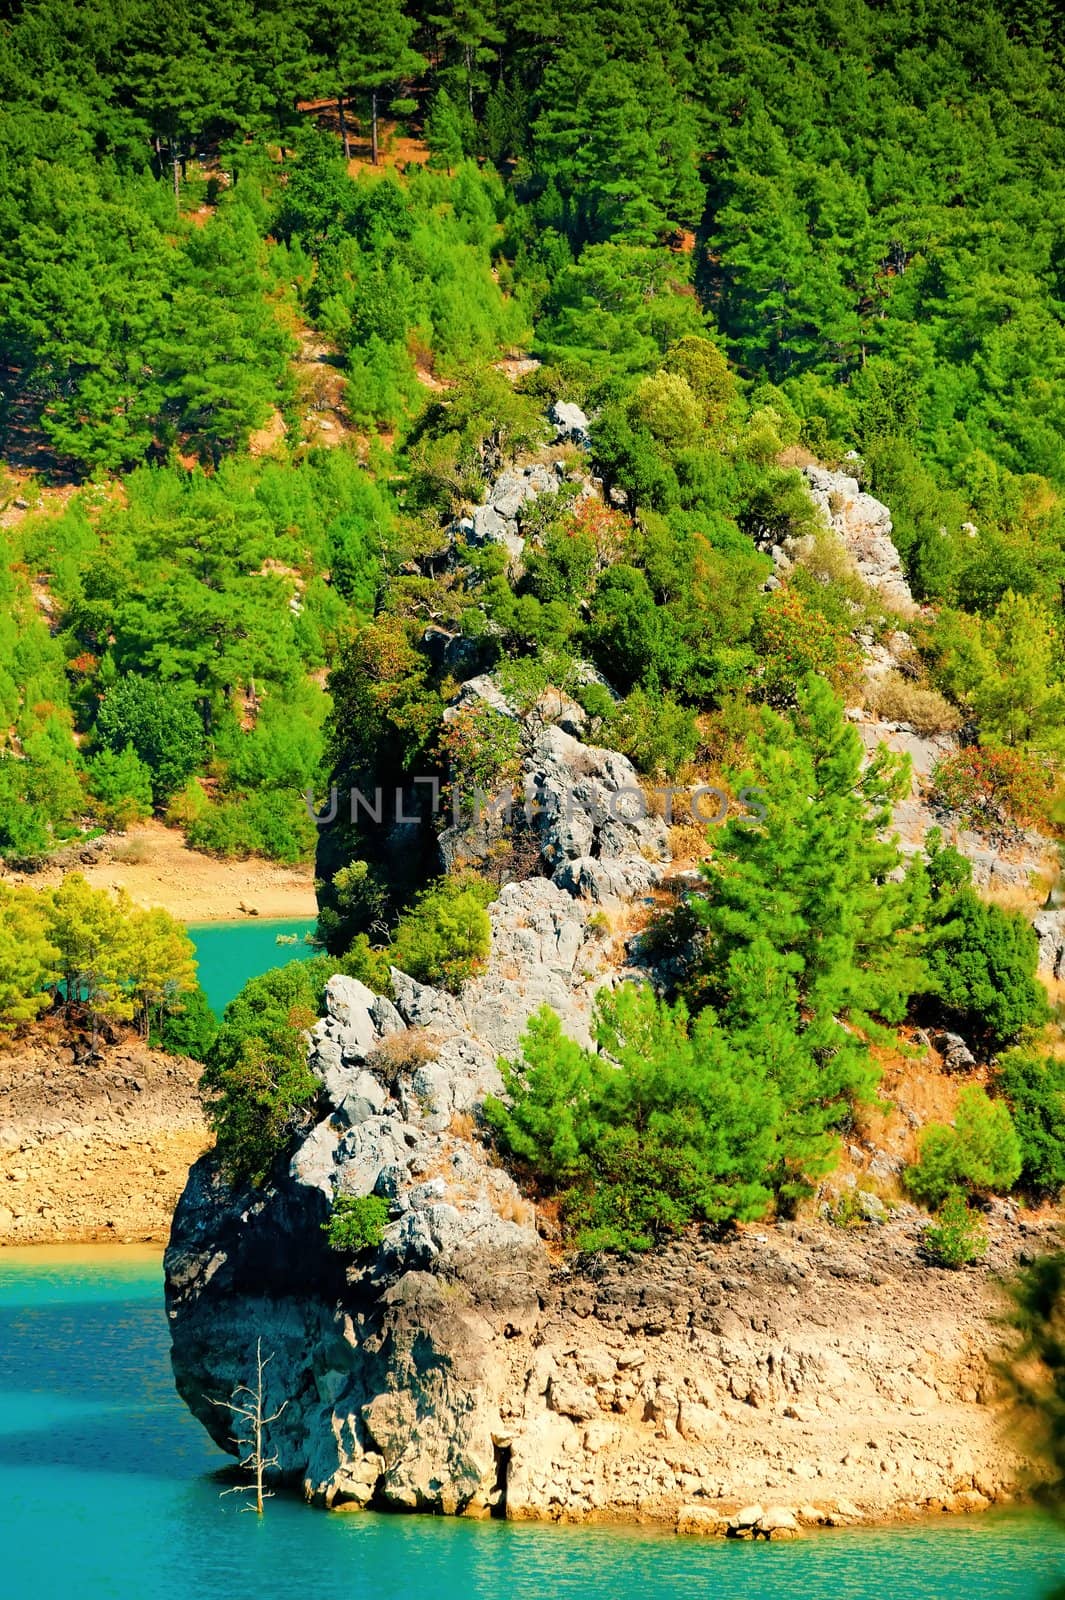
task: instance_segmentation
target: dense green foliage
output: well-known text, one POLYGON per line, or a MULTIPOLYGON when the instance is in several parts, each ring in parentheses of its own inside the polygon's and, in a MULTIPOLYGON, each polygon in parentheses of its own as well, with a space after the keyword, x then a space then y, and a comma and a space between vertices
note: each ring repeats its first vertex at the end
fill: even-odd
POLYGON ((1054 1056, 1041 1056, 1033 1051, 1015 1050, 1002 1057, 995 1072, 995 1088, 1008 1104, 1020 1144, 1021 1158, 1021 1183, 1035 1195, 1056 1195, 1065 1185, 1065 1062, 1054 1056))
POLYGON ((948 1022, 975 1036, 983 1034, 994 1047, 1015 1040, 1024 1030, 1044 1022, 1048 1014, 1046 991, 1036 977, 1038 941, 1031 925, 1023 916, 982 901, 971 887, 972 867, 954 848, 942 846, 937 830, 931 831, 927 843, 928 875, 932 892, 925 945, 925 982, 934 1004, 948 1022))
MULTIPOLYGON (((5 555, 0 567, 0 858, 34 864, 63 842, 161 814, 205 851, 317 862, 323 934, 338 965, 387 990, 389 962, 453 990, 477 972, 490 950, 485 882, 438 878, 440 821, 429 800, 512 781, 521 771, 520 731, 490 710, 441 719, 461 680, 488 671, 526 712, 551 688, 583 704, 589 737, 625 752, 649 780, 720 780, 747 809, 712 832, 702 888, 657 932, 679 981, 668 1002, 623 993, 600 1007, 600 1056, 577 1050, 540 1018, 495 1123, 501 1143, 563 1201, 570 1228, 589 1245, 642 1244, 696 1216, 715 1221, 796 1203, 833 1161, 838 1130, 877 1083, 870 1044, 908 1016, 955 1025, 989 1051, 1025 1038, 1049 1016, 1030 927, 976 895, 966 865, 936 838, 906 865, 884 828, 906 777, 882 752, 869 764, 839 705, 861 691, 862 653, 897 623, 818 524, 794 462, 844 463, 888 502, 910 583, 934 607, 910 622, 916 655, 880 692, 883 715, 966 733, 933 782, 955 817, 999 836, 1058 819, 1058 765, 1064 756, 1065 309, 1065 76, 1054 7, 775 0, 753 9, 707 0, 651 8, 594 0, 529 8, 240 0, 218 7, 32 0, 0 20, 0 451, 70 490, 23 516, 21 475, 4 484, 5 555), (512 457, 550 443, 549 404, 577 401, 592 420, 589 451, 553 451, 558 487, 523 509, 521 562, 461 520, 512 457), (798 557, 774 588, 769 550, 794 538, 798 557), (336 822, 317 828, 302 796, 331 796, 336 822), (375 814, 375 795, 399 796, 405 821, 375 814)), ((301 1044, 323 977, 314 964, 255 980, 215 1027, 194 989, 179 1012, 151 977, 69 949, 96 917, 71 890, 65 946, 39 905, 5 892, 0 928, 0 1013, 9 1028, 33 1018, 59 974, 102 1016, 136 1003, 168 1039, 207 1055, 206 1087, 223 1160, 232 1176, 260 1181, 315 1094, 301 1044)), ((918 1166, 928 1197, 1010 1184, 1009 1104, 1029 1187, 1058 1184, 1056 1069, 1027 1054, 1002 1065, 996 1100, 932 1136, 918 1166)), ((499 879, 524 869, 513 839, 485 869, 499 879)), ((167 929, 144 922, 145 947, 166 945, 167 929)))
POLYGON ((483 965, 490 949, 490 926, 485 907, 496 895, 486 882, 470 878, 465 881, 445 880, 424 890, 400 919, 394 934, 390 954, 394 964, 420 982, 437 983, 454 992, 483 965))
POLYGON ((593 408, 597 465, 640 519, 633 530, 546 527, 519 591, 485 569, 465 599, 402 580, 388 607, 409 626, 438 611, 504 656, 588 650, 620 689, 663 698, 656 733, 630 743, 646 771, 670 771, 691 743, 674 704, 708 704, 748 683, 777 704, 807 667, 844 688, 857 663, 841 587, 795 580, 766 601, 751 540, 802 528, 810 511, 778 452, 799 440, 830 456, 857 442, 873 484, 888 496, 914 583, 953 606, 927 641, 930 670, 980 721, 982 742, 1060 746, 1065 714, 1055 633, 1061 578, 1061 210, 1051 178, 1063 144, 1060 51, 1047 7, 859 6, 844 20, 830 4, 779 0, 749 16, 715 0, 648 13, 589 0, 527 18, 506 4, 445 16, 393 3, 372 11, 244 0, 217 16, 199 3, 167 22, 140 0, 104 15, 90 0, 43 0, 13 13, 0 34, 5 119, 0 207, 0 418, 14 459, 43 438, 56 462, 79 471, 153 466, 131 480, 128 511, 79 503, 18 554, 7 578, 16 615, 0 643, 0 692, 24 762, 0 764, 0 850, 13 859, 40 854, 90 815, 119 826, 144 814, 145 776, 124 750, 148 767, 156 806, 196 774, 222 778, 205 816, 189 798, 174 811, 207 849, 300 857, 314 844, 296 795, 323 776, 316 672, 381 601, 380 552, 394 521, 390 497, 354 466, 232 468, 251 431, 279 410, 294 431, 293 332, 305 318, 336 346, 352 425, 401 427, 408 507, 431 518, 478 496, 484 472, 537 432, 537 404, 562 393, 593 408), (175 725, 126 726, 120 680, 153 676, 165 685, 175 725), (430 166, 376 170, 385 115, 428 138, 430 166), (522 396, 488 364, 528 342, 547 362, 522 396), (62 607, 58 637, 33 617, 24 573, 45 574, 62 607), (321 95, 335 100, 344 149, 297 106, 321 95), (418 415, 425 373, 460 382, 418 415), (278 716, 293 730, 288 760, 276 760, 278 716), (357 136, 365 167, 353 181, 343 159, 357 136), (72 723, 95 737, 87 761, 70 739, 72 723))
POLYGON ((314 679, 353 612, 371 612, 379 578, 381 541, 393 515, 388 497, 348 455, 334 451, 293 466, 233 461, 211 476, 178 468, 143 468, 126 478, 122 505, 85 492, 71 500, 62 516, 23 523, 12 559, 48 571, 50 591, 61 608, 62 631, 54 638, 16 602, 9 671, 23 692, 11 705, 13 729, 8 751, 0 752, 0 851, 15 858, 40 854, 89 808, 107 822, 125 823, 168 801, 201 846, 236 855, 256 851, 294 861, 313 851, 314 829, 300 795, 322 781, 327 697, 314 679), (205 771, 218 780, 211 802, 191 779, 205 771), (322 579, 331 564, 343 572, 343 593, 322 579), (73 739, 76 727, 88 734, 89 762, 73 739))
POLYGON ((198 985, 184 996, 179 1009, 168 1010, 151 1038, 151 1042, 172 1053, 184 1055, 201 1062, 205 1060, 218 1031, 218 1020, 202 988, 198 985))
POLYGON ((387 1201, 375 1195, 355 1196, 341 1194, 335 1199, 328 1221, 322 1225, 331 1248, 337 1251, 355 1253, 380 1246, 390 1209, 387 1201))
POLYGON ((196 1015, 201 997, 196 981, 193 945, 184 929, 162 909, 140 909, 123 893, 93 888, 80 874, 72 873, 55 889, 34 890, 0 885, 0 1035, 34 1018, 53 1004, 85 1012, 95 1032, 99 1022, 135 1022, 146 1037, 153 1028, 182 1028, 182 1019, 196 1015))
POLYGON ((924 1230, 923 1249, 933 1264, 956 1269, 977 1261, 986 1252, 987 1242, 986 1230, 970 1209, 963 1193, 953 1188, 944 1200, 935 1221, 924 1230))
POLYGON ((954 1188, 980 1194, 1009 1191, 1022 1171, 1021 1145, 1006 1103, 990 1099, 983 1089, 970 1084, 960 1091, 954 1125, 930 1123, 921 1131, 918 1162, 907 1170, 906 1181, 913 1195, 930 1206, 940 1206, 954 1188))
POLYGON ((319 1087, 307 1064, 306 1030, 313 1025, 319 1012, 322 986, 326 975, 320 960, 295 961, 250 980, 225 1010, 219 1030, 208 1051, 200 1088, 220 1159, 232 1179, 262 1183, 297 1117, 314 1100, 319 1087))
POLYGON ((561 1195, 564 1219, 581 1249, 647 1249, 656 1238, 678 1231, 695 1217, 714 1222, 760 1215, 771 1198, 767 1180, 781 1136, 781 1097, 773 1084, 771 1062, 730 1049, 708 1012, 691 1024, 682 1004, 672 1008, 656 1000, 648 989, 629 987, 599 998, 595 1034, 601 1054, 582 1048, 562 1034, 557 1018, 546 1009, 534 1018, 525 1037, 523 1064, 509 1067, 504 1075, 511 1103, 488 1100, 485 1113, 507 1152, 545 1188, 561 1195))

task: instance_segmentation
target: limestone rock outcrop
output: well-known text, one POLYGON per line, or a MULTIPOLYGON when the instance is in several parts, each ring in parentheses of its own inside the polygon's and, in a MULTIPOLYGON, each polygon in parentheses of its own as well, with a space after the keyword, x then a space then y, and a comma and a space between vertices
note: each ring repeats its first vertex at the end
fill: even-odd
MULTIPOLYGON (((165 1265, 176 1386, 220 1447, 233 1452, 227 1402, 250 1374, 258 1342, 268 1357, 266 1409, 284 1408, 268 1433, 279 1477, 317 1504, 524 1518, 663 1520, 686 1532, 747 1539, 796 1537, 802 1528, 937 1509, 969 1510, 1009 1497, 1030 1466, 1003 1437, 991 1362, 1003 1335, 997 1275, 1053 1237, 1004 1204, 992 1211, 987 1268, 944 1274, 921 1259, 923 1218, 909 1205, 866 1207, 870 1227, 845 1234, 823 1222, 740 1228, 726 1237, 698 1227, 644 1259, 557 1260, 557 1220, 524 1197, 485 1141, 484 1101, 503 1092, 500 1058, 513 1058, 529 1016, 548 1003, 570 1036, 588 1043, 595 992, 627 975, 604 934, 604 907, 623 910, 655 888, 670 861, 669 840, 627 758, 577 737, 588 728, 576 703, 558 694, 520 717, 489 675, 466 681, 454 709, 476 705, 516 724, 521 816, 511 838, 522 865, 489 908, 491 951, 485 970, 451 996, 393 969, 388 1000, 348 976, 329 980, 325 1011, 306 1041, 319 1093, 262 1188, 230 1187, 211 1155, 196 1163, 176 1213, 165 1265), (377 1240, 356 1254, 332 1249, 326 1228, 336 1202, 370 1199, 382 1219, 377 1240)), ((900 609, 909 601, 886 513, 852 478, 806 468, 811 493, 869 584, 900 609)), ((524 509, 550 486, 537 468, 504 473, 460 531, 467 540, 497 540, 520 561, 524 509)), ((460 820, 440 838, 445 865, 488 858, 501 839, 497 819, 460 820)), ((586 442, 587 417, 558 405, 552 416, 561 437, 586 442)), ((1045 929, 1047 948, 1062 949, 1057 922, 1045 929)), ((967 1070, 960 1039, 951 1060, 967 1070)))
POLYGON ((445 719, 474 704, 487 707, 503 718, 520 722, 521 782, 506 781, 500 794, 467 797, 472 815, 442 830, 439 846, 444 869, 490 861, 504 840, 526 847, 526 872, 543 873, 570 896, 598 902, 634 899, 647 894, 661 878, 671 858, 668 831, 662 820, 653 813, 646 789, 628 758, 613 750, 583 742, 573 731, 582 725, 580 707, 558 692, 545 695, 532 715, 521 720, 489 675, 466 681, 445 719))
POLYGON ((827 527, 838 536, 854 563, 861 578, 892 608, 905 612, 915 609, 912 593, 903 571, 898 551, 892 539, 892 522, 889 508, 862 490, 857 480, 848 474, 809 464, 802 469, 809 492, 827 527))

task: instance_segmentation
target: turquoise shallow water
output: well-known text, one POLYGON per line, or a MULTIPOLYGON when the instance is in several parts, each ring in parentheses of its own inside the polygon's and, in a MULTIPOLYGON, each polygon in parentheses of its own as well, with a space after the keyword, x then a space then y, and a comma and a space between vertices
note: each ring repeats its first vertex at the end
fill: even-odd
POLYGON ((1065 1537, 1034 1517, 960 1519, 902 1531, 829 1533, 792 1546, 729 1546, 637 1531, 558 1529, 365 1515, 329 1516, 280 1498, 269 1502, 263 1522, 240 1511, 234 1497, 220 1500, 216 1469, 223 1461, 175 1397, 171 1385, 158 1256, 138 1248, 0 1251, 0 1595, 37 1600, 389 1600, 593 1600, 637 1596, 660 1600, 882 1600, 1039 1600, 1065 1572, 1065 1537))
POLYGON ((220 1016, 225 1006, 249 978, 294 959, 303 959, 315 953, 313 947, 303 942, 305 933, 314 933, 315 919, 281 920, 246 919, 241 921, 190 925, 188 931, 196 947, 200 982, 213 1009, 220 1016), (296 936, 297 942, 291 945, 277 944, 278 934, 296 936))

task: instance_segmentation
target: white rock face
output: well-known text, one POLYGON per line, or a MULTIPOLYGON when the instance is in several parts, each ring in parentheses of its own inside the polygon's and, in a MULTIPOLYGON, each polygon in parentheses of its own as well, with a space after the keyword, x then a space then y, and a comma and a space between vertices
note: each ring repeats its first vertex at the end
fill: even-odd
POLYGON ((862 491, 856 478, 818 466, 807 466, 802 469, 810 493, 827 527, 837 535, 852 558, 862 579, 892 608, 906 614, 916 608, 892 537, 892 520, 888 508, 872 496, 862 491))
POLYGON ((1033 926, 1039 939, 1040 954, 1039 963, 1040 972, 1050 978, 1059 979, 1065 976, 1065 909, 1048 909, 1041 912, 1034 920, 1033 926))
POLYGON ((566 402, 555 402, 549 412, 549 418, 555 426, 557 440, 571 442, 582 448, 588 448, 591 442, 589 421, 584 411, 577 404, 566 402))

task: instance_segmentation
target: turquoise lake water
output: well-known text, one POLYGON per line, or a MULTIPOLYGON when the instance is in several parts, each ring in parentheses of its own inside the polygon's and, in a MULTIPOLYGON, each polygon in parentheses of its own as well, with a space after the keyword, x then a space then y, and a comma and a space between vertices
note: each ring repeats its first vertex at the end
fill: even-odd
POLYGON ((240 1511, 235 1496, 220 1500, 216 1469, 224 1462, 172 1391, 159 1255, 139 1248, 88 1247, 0 1251, 0 1595, 29 1600, 429 1600, 682 1600, 883 1600, 1039 1600, 1065 1573, 1065 1537, 1033 1516, 955 1519, 902 1531, 828 1533, 795 1545, 725 1545, 637 1531, 561 1529, 361 1514, 334 1517, 279 1498, 269 1502, 263 1521, 240 1511))
POLYGON ((316 919, 270 920, 248 918, 241 921, 190 925, 188 931, 196 947, 199 980, 214 1011, 220 1016, 225 1006, 249 978, 294 959, 304 959, 315 953, 313 947, 303 942, 305 934, 314 932, 316 919), (296 944, 277 944, 278 935, 296 937, 296 944))

